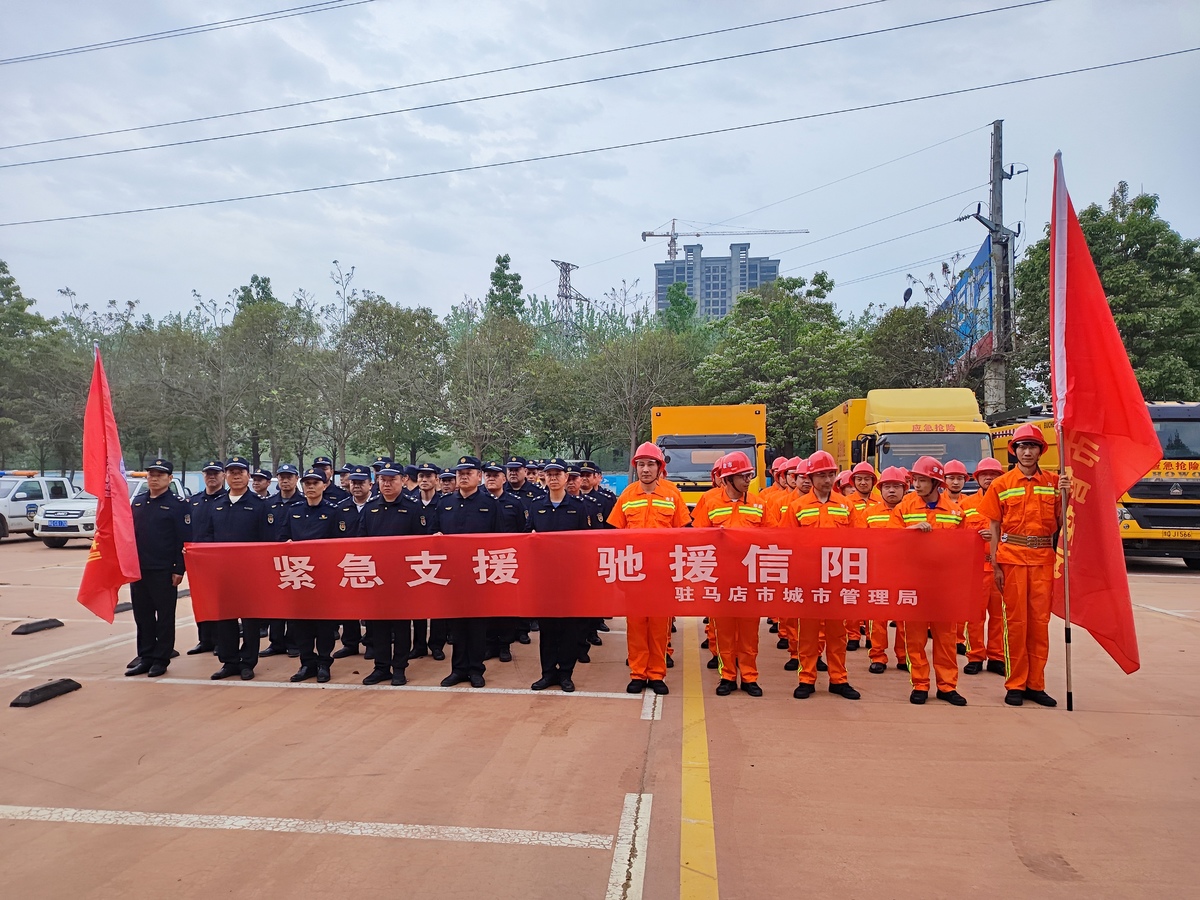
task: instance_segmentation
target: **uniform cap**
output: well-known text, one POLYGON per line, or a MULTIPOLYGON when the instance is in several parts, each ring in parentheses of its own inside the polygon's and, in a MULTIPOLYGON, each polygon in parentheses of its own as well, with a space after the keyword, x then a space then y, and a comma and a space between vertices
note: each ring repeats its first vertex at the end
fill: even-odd
POLYGON ((454 467, 454 471, 474 470, 480 470, 484 467, 479 459, 473 456, 462 456, 454 467))
POLYGON ((977 478, 979 474, 989 472, 998 475, 1003 474, 1003 466, 1000 461, 992 457, 988 457, 981 460, 976 468, 974 473, 977 478))
POLYGON ((238 456, 232 456, 225 462, 225 469, 228 470, 232 468, 242 468, 248 471, 251 469, 250 463, 244 457, 238 456))
POLYGON ((381 465, 377 472, 378 475, 386 475, 395 476, 403 473, 403 467, 393 461, 389 460, 381 465))
POLYGON ((332 467, 333 465, 333 460, 327 456, 317 456, 312 462, 312 466, 315 467, 325 465, 332 467))
POLYGON ((563 458, 552 458, 544 461, 543 470, 548 471, 568 471, 568 465, 563 458))
POLYGON ((276 473, 278 475, 290 474, 291 475, 298 475, 299 473, 298 469, 293 465, 289 463, 284 463, 279 466, 276 473))
POLYGON ((202 468, 202 471, 206 472, 213 471, 219 471, 223 472, 225 469, 224 463, 218 459, 213 459, 206 462, 202 468))
POLYGON ((903 485, 907 485, 907 474, 902 468, 896 467, 888 467, 883 470, 879 477, 879 484, 895 482, 903 485))
POLYGON ((528 462, 525 458, 518 456, 509 456, 505 464, 505 468, 522 468, 528 466, 528 462))
POLYGON ((437 475, 441 475, 441 468, 430 462, 422 462, 415 467, 417 474, 426 473, 437 475))
POLYGON ((1037 443, 1044 453, 1048 446, 1040 428, 1032 423, 1026 423, 1016 429, 1008 444, 1009 453, 1015 455, 1015 447, 1017 443, 1028 442, 1037 443))
POLYGON ((807 474, 812 475, 825 472, 837 472, 837 464, 831 454, 823 450, 818 450, 811 455, 807 461, 807 474))
POLYGON ((593 462, 589 460, 585 460, 578 465, 582 474, 601 474, 600 468, 593 462))
POLYGON ((915 461, 911 471, 913 475, 918 475, 928 477, 937 482, 944 484, 945 478, 944 468, 938 459, 928 456, 922 456, 915 461))
POLYGON ((305 471, 301 477, 300 481, 318 480, 324 483, 328 483, 328 475, 321 469, 313 467, 305 471))
POLYGON ((272 473, 264 468, 260 468, 252 472, 252 478, 261 478, 270 481, 272 477, 272 473))
POLYGON ((953 459, 946 462, 943 467, 943 471, 945 475, 961 475, 967 478, 969 474, 964 463, 956 459, 953 459))
POLYGON ((536 459, 529 459, 526 464, 526 468, 532 471, 542 471, 545 467, 546 460, 536 459))
POLYGON ((485 473, 497 474, 504 473, 506 467, 499 462, 494 460, 490 460, 483 463, 482 468, 485 473))
POLYGON ((568 463, 566 470, 568 478, 581 475, 581 473, 579 465, 575 463, 568 463))
POLYGON ((370 467, 363 465, 348 466, 349 481, 371 481, 371 471, 370 467))
POLYGON ((375 458, 371 465, 371 467, 377 470, 381 468, 386 464, 394 461, 388 456, 380 455, 375 458))
POLYGON ((173 464, 168 460, 160 458, 156 458, 153 462, 146 467, 146 471, 159 471, 164 472, 169 475, 173 474, 173 464))
POLYGON ((454 470, 447 469, 443 471, 439 474, 439 480, 444 481, 450 481, 454 480, 455 476, 454 470))

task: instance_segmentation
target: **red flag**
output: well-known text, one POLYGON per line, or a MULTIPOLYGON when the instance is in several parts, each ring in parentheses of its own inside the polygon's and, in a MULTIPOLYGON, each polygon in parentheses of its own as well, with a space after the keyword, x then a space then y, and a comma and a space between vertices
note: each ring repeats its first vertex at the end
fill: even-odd
POLYGON ((1162 450, 1065 185, 1060 154, 1056 154, 1050 257, 1051 374, 1056 421, 1060 429, 1062 462, 1073 483, 1055 570, 1054 613, 1064 615, 1063 544, 1069 557, 1071 620, 1087 630, 1127 674, 1141 667, 1115 506, 1120 497, 1162 458, 1162 450))
POLYGON ((77 597, 79 602, 99 617, 113 623, 119 587, 141 577, 123 458, 107 380, 98 348, 95 352, 94 369, 84 419, 83 446, 84 489, 99 498, 96 522, 96 531, 85 567, 77 597))

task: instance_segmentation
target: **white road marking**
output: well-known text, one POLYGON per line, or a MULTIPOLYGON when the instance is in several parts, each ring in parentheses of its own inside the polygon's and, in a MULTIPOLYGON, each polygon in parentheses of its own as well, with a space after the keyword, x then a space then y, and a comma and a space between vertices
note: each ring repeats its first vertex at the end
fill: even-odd
POLYGON ((652 794, 626 793, 614 849, 614 855, 605 900, 641 900, 644 880, 652 798, 652 794))
POLYGON ((500 844, 605 850, 612 849, 614 839, 611 835, 435 825, 422 825, 376 822, 334 821, 307 819, 164 813, 0 805, 0 819, 14 821, 133 826, 288 833, 500 844))
MULTIPOLYGON (((0 671, 0 677, 7 678, 17 676, 53 665, 69 661, 119 646, 136 642, 136 633, 127 632, 90 643, 27 660, 0 671)), ((176 628, 195 622, 192 616, 176 619, 176 628)))
POLYGON ((1134 606, 1139 608, 1177 618, 1189 620, 1194 620, 1194 617, 1183 613, 1191 611, 1169 610, 1160 608, 1144 604, 1135 603, 1134 606))
POLYGON ((642 693, 643 703, 640 718, 643 720, 661 720, 662 714, 662 701, 659 695, 651 691, 642 693))
MULTIPOLYGON (((63 618, 55 616, 57 619, 65 624, 78 623, 86 624, 89 623, 96 623, 107 624, 95 617, 78 619, 72 618, 63 618)), ((0 616, 0 621, 19 622, 35 621, 48 617, 34 616, 26 616, 18 617, 0 616)))

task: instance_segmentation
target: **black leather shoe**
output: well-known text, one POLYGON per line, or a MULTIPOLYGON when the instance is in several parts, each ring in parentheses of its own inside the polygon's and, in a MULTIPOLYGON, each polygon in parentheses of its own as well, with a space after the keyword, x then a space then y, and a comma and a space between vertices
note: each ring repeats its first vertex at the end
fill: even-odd
POLYGON ((737 686, 735 682, 727 679, 721 679, 716 687, 715 692, 717 696, 729 696, 737 686))
POLYGON ((1023 692, 1025 698, 1039 705, 1047 707, 1057 707, 1057 701, 1043 690, 1035 690, 1027 689, 1023 692))
POLYGON ((763 696, 763 691, 757 682, 749 682, 743 681, 740 686, 740 689, 753 697, 759 697, 763 696))
POLYGON ((669 694, 669 688, 664 680, 649 680, 647 683, 648 687, 656 694, 661 695, 669 694))
POLYGON ((228 664, 224 664, 219 670, 210 676, 210 680, 220 680, 231 677, 236 676, 240 674, 240 667, 235 665, 228 664))
POLYGON ((1013 706, 1019 706, 1023 705, 1024 697, 1024 691, 1015 689, 1007 690, 1006 693, 1004 702, 1008 705, 1013 706))
POLYGON ((870 638, 866 638, 863 645, 868 650, 872 648, 872 642, 870 638))
POLYGON ((603 646, 603 641, 596 632, 593 633, 589 634, 586 639, 587 643, 593 646, 603 646))
POLYGON ((485 685, 485 680, 482 674, 473 673, 469 677, 470 684, 472 688, 483 688, 485 685))
POLYGON ((366 646, 363 651, 363 658, 366 660, 373 660, 375 657, 375 649, 371 646, 366 646))
POLYGON ((269 629, 266 625, 259 628, 259 638, 262 639, 268 638, 269 634, 269 629))
POLYGON ((967 705, 967 699, 956 691, 958 690, 944 691, 938 690, 936 693, 936 698, 947 702, 955 706, 961 707, 967 705))
POLYGON ((589 650, 585 648, 579 655, 577 658, 577 662, 586 664, 591 662, 589 650))
POLYGON ((980 661, 969 661, 963 669, 963 673, 967 675, 972 675, 979 674, 983 669, 983 663, 980 661))
POLYGON ((510 649, 507 647, 502 647, 499 652, 499 658, 500 662, 505 663, 512 662, 513 658, 510 649))
POLYGON ((770 625, 769 630, 768 628, 769 633, 779 633, 779 626, 777 622, 775 622, 770 625))
POLYGON ((253 668, 244 665, 240 670, 239 676, 241 680, 246 681, 253 680, 255 676, 255 673, 253 668))
POLYGON ((632 679, 628 684, 626 688, 626 692, 632 694, 638 694, 643 693, 647 683, 645 680, 639 679, 632 679))
POLYGON ((988 660, 986 664, 986 671, 998 674, 1002 676, 1006 676, 1006 670, 1005 663, 1000 660, 988 660))
POLYGON ((872 674, 881 674, 886 672, 887 668, 886 663, 876 662, 872 662, 869 667, 869 672, 872 674))
POLYGON ((127 668, 124 673, 126 677, 130 677, 137 676, 149 673, 152 666, 148 663, 139 661, 137 665, 127 668))
POLYGON ((849 652, 853 652, 858 650, 860 646, 860 642, 858 638, 847 640, 846 650, 849 652))
POLYGON ((667 655, 666 660, 666 668, 670 669, 674 667, 674 661, 672 655, 667 655))
POLYGON ((198 655, 211 652, 215 649, 213 645, 202 643, 197 643, 194 647, 185 652, 188 655, 198 655))
POLYGON ((435 649, 431 648, 430 652, 432 656, 435 661, 444 661, 446 657, 444 651, 440 648, 435 649))
POLYGON ((287 650, 287 656, 290 658, 299 658, 300 654, 299 649, 292 648, 287 650))
POLYGON ((926 702, 928 694, 928 690, 918 690, 914 689, 910 694, 909 703, 916 705, 921 705, 926 702))
POLYGON ((391 677, 390 670, 376 668, 363 679, 361 684, 366 685, 373 685, 381 683, 391 677))
POLYGON ((785 662, 784 668, 785 671, 798 671, 799 667, 799 663, 798 659, 790 659, 785 662))
POLYGON ((700 647, 702 649, 709 649, 710 643, 708 638, 706 638, 701 642, 700 647))
POLYGON ((259 652, 259 658, 266 658, 278 655, 282 655, 286 653, 286 650, 268 646, 259 652))
POLYGON ((781 638, 777 640, 776 646, 778 650, 787 650, 789 646, 787 638, 781 638))
POLYGON ((815 691, 815 685, 804 683, 799 683, 793 692, 793 697, 796 699, 806 699, 812 696, 815 691))
POLYGON ((406 676, 403 672, 399 672, 392 675, 391 682, 390 682, 392 686, 403 686, 407 684, 407 680, 406 676))
POLYGON ((829 684, 829 692, 840 695, 846 699, 853 700, 857 700, 861 698, 861 694, 848 683, 829 684))
POLYGON ((907 662, 897 662, 895 667, 899 670, 908 671, 908 666, 907 662))
POLYGON ((315 677, 316 671, 315 667, 301 666, 299 670, 290 677, 290 681, 294 683, 302 682, 315 677))
POLYGON ((178 651, 173 649, 169 654, 169 658, 173 659, 178 657, 180 655, 178 651))
POLYGON ((536 691, 541 691, 546 689, 559 683, 559 677, 555 675, 548 676, 544 675, 531 685, 531 690, 536 691))
POLYGON ((956 645, 956 651, 957 655, 966 655, 967 649, 965 643, 959 642, 956 645))
POLYGON ((129 663, 128 661, 126 668, 132 668, 138 666, 142 661, 141 656, 135 656, 129 663))
POLYGON ((427 649, 417 649, 413 648, 408 654, 407 659, 412 660, 419 659, 424 657, 429 654, 427 649))
POLYGON ((819 656, 817 661, 816 666, 817 671, 822 672, 828 672, 828 667, 823 657, 819 656))
POLYGON ((540 628, 539 621, 535 619, 531 619, 529 622, 529 632, 534 633, 539 632, 540 628))
POLYGON ((517 635, 517 642, 523 645, 527 645, 531 643, 531 640, 528 633, 521 633, 517 635))
POLYGON ((601 619, 597 622, 596 629, 599 632, 609 632, 610 628, 605 621, 601 619))
POLYGON ((706 662, 706 667, 711 670, 719 669, 719 659, 717 656, 713 656, 706 662))
POLYGON ((469 679, 467 675, 455 672, 453 672, 444 678, 439 684, 443 687, 452 687, 458 684, 469 681, 469 679))
POLYGON ((316 678, 319 683, 327 683, 331 678, 331 673, 329 668, 322 666, 318 666, 317 671, 316 678))
POLYGON ((574 692, 576 688, 573 681, 570 677, 562 677, 559 682, 559 686, 563 692, 568 693, 574 692))
POLYGON ((677 628, 676 623, 672 622, 670 631, 671 633, 675 633, 677 632, 677 628))
POLYGON ((167 666, 160 663, 156 663, 151 666, 147 675, 151 678, 159 677, 167 673, 167 666))
POLYGON ((340 659, 355 655, 361 655, 358 646, 345 646, 332 653, 332 659, 340 659))

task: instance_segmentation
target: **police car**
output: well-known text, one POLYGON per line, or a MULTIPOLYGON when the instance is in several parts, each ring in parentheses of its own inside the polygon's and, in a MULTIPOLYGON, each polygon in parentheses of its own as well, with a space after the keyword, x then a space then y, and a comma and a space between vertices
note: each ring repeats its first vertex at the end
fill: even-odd
MULTIPOLYGON (((40 538, 47 547, 62 548, 72 539, 92 539, 95 533, 98 499, 92 494, 82 491, 72 497, 61 502, 48 502, 40 508, 32 518, 32 537, 40 538)), ((148 491, 145 472, 128 472, 126 477, 131 502, 136 495, 148 491)), ((191 494, 185 489, 178 477, 173 477, 169 489, 172 493, 185 498, 191 494)))
POLYGON ((43 476, 33 470, 0 471, 0 539, 23 532, 34 538, 34 520, 38 512, 47 501, 67 500, 75 496, 76 492, 68 479, 62 476, 43 476))

